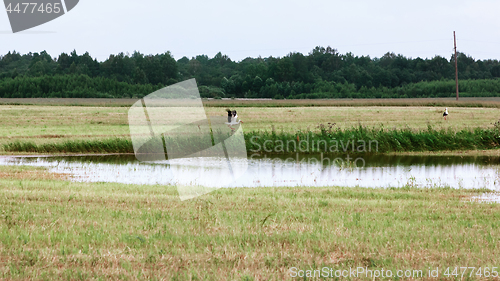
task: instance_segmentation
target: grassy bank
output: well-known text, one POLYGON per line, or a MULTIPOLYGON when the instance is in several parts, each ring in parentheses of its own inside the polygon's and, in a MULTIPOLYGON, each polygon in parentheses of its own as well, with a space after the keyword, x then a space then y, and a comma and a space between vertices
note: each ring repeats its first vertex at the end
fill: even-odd
POLYGON ((426 281, 428 268, 439 267, 442 278, 445 268, 459 266, 489 267, 500 266, 499 225, 500 205, 469 202, 468 198, 483 191, 444 189, 373 189, 336 187, 254 188, 222 189, 194 200, 179 202, 175 188, 168 186, 143 186, 105 183, 93 184, 68 182, 62 177, 34 167, 0 167, 0 279, 77 280, 92 279, 151 280, 288 280, 292 266, 301 269, 319 269, 326 266, 336 270, 359 266, 374 270, 422 270, 426 281))
POLYGON ((134 153, 131 140, 130 139, 112 138, 113 139, 97 140, 71 140, 58 143, 47 143, 38 145, 33 142, 28 142, 16 141, 4 145, 4 150, 8 152, 17 152, 40 153, 134 153))
MULTIPOLYGON (((442 109, 433 107, 383 107, 371 106, 349 107, 322 107, 246 107, 238 108, 238 114, 242 120, 247 142, 247 150, 251 152, 258 149, 257 145, 252 144, 251 138, 257 136, 260 140, 254 140, 264 151, 264 141, 282 140, 285 146, 288 141, 295 141, 299 151, 297 135, 302 144, 309 139, 309 149, 303 148, 306 152, 317 152, 318 141, 327 141, 327 150, 321 142, 321 150, 329 152, 332 145, 335 152, 352 151, 353 140, 357 151, 359 139, 365 141, 367 146, 375 139, 378 143, 378 152, 415 152, 490 149, 496 147, 498 142, 495 136, 495 124, 498 119, 498 108, 475 108, 459 107, 449 108, 450 116, 445 122, 442 117, 442 109), (334 124, 331 133, 329 127, 334 124)), ((0 147, 4 149, 0 153, 21 152, 46 153, 133 153, 129 135, 128 116, 128 108, 118 107, 62 106, 0 105, 0 147)), ((208 116, 222 116, 226 114, 222 107, 205 107, 208 116)), ((275 151, 274 146, 280 145, 267 142, 267 149, 275 151)))
POLYGON ((246 133, 245 136, 248 152, 268 152, 283 153, 290 152, 313 153, 350 153, 354 152, 361 153, 415 152, 424 151, 432 151, 489 149, 498 148, 500 144, 500 131, 496 127, 492 129, 465 129, 457 131, 451 130, 435 130, 430 124, 426 130, 418 131, 410 129, 390 129, 368 128, 361 126, 357 128, 344 129, 336 129, 331 125, 320 125, 320 133, 306 132, 289 133, 257 132, 246 133))
MULTIPOLYGON (((280 132, 256 131, 245 133, 246 148, 248 153, 273 153, 278 154, 299 152, 304 153, 374 153, 438 151, 469 150, 494 149, 500 147, 500 130, 496 127, 489 129, 476 128, 472 129, 463 129, 458 131, 450 130, 435 130, 429 125, 427 129, 420 131, 408 129, 390 129, 368 128, 361 126, 355 128, 345 129, 335 128, 333 124, 319 125, 319 132, 305 132, 299 131, 295 133, 280 132)), ((112 138, 100 140, 68 140, 63 142, 38 144, 28 141, 16 141, 7 143, 2 146, 5 152, 48 153, 134 153, 131 140, 127 138, 112 138)), ((187 140, 180 145, 189 144, 193 150, 197 144, 191 140, 187 140)), ((192 151, 203 150, 207 147, 201 147, 192 151)))

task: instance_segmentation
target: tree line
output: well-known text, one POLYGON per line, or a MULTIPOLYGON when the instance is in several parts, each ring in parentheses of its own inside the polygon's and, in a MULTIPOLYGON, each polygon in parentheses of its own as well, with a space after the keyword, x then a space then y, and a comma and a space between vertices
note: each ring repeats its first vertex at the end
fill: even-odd
MULTIPOLYGON (((22 54, 14 51, 0 56, 0 97, 8 98, 23 97, 79 97, 86 98, 113 97, 117 98, 124 97, 139 98, 165 86, 196 77, 202 97, 217 98, 273 98, 277 99, 310 98, 387 98, 410 97, 442 97, 453 96, 455 91, 454 76, 454 55, 449 59, 439 56, 431 58, 409 58, 400 54, 388 53, 378 59, 367 56, 356 56, 352 53, 340 54, 336 49, 329 47, 316 47, 306 55, 299 53, 291 53, 283 57, 247 58, 238 62, 219 52, 212 59, 203 54, 192 58, 182 57, 176 61, 170 52, 153 55, 145 55, 140 53, 111 55, 103 62, 98 61, 87 52, 79 56, 75 50, 69 54, 63 53, 54 58, 46 52, 22 54)), ((463 53, 459 53, 457 60, 460 83, 459 87, 464 96, 500 96, 500 64, 498 60, 477 60, 463 53)))

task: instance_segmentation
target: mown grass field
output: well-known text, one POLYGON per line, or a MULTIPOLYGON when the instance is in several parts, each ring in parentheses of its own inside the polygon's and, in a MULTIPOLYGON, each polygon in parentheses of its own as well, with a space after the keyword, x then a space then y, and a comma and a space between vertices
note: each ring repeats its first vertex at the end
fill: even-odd
MULTIPOLYGON (((424 189, 409 188, 395 189, 376 189, 333 187, 255 188, 222 189, 189 201, 179 201, 175 187, 100 183, 72 183, 67 175, 54 174, 40 168, 0 166, 0 279, 49 280, 290 280, 290 269, 320 269, 325 266, 335 270, 361 266, 373 270, 422 270, 425 275, 415 280, 436 280, 427 276, 427 269, 439 267, 441 280, 489 280, 483 276, 449 277, 443 276, 445 268, 465 266, 484 267, 500 267, 500 203, 489 204, 471 201, 471 197, 491 192, 486 190, 424 189)), ((497 106, 448 106, 450 114, 448 121, 441 119, 444 107, 425 104, 379 104, 308 104, 298 101, 292 105, 276 104, 272 107, 262 104, 244 108, 234 101, 215 101, 206 107, 207 115, 225 115, 225 107, 236 108, 246 131, 272 131, 289 133, 319 131, 318 125, 332 123, 341 129, 363 126, 371 128, 426 130, 430 124, 435 130, 457 131, 467 128, 491 128, 500 117, 497 106)), ((102 101, 89 101, 83 106, 77 106, 79 101, 59 101, 22 106, 11 101, 0 106, 0 145, 19 140, 41 144, 129 137, 127 114, 128 105, 118 101, 112 105, 102 101)), ((373 278, 349 278, 353 280, 373 280, 373 278)))
MULTIPOLYGON (((374 189, 334 187, 256 188, 222 189, 192 200, 181 202, 172 186, 144 186, 102 183, 71 183, 62 175, 55 175, 39 168, 27 167, 0 167, 0 279, 75 280, 275 280, 290 279, 290 269, 320 269, 326 266, 335 270, 361 266, 373 270, 423 270, 424 276, 415 280, 431 280, 427 274, 428 268, 439 267, 441 279, 470 280, 489 280, 478 276, 463 278, 445 278, 443 269, 457 266, 500 267, 500 204, 472 203, 469 197, 484 191, 441 189, 374 189)), ((373 278, 349 278, 353 280, 372 280, 373 278)))
MULTIPOLYGON (((457 130, 480 127, 485 128, 491 127, 500 117, 499 108, 448 107, 450 115, 446 122, 442 117, 443 107, 425 107, 413 106, 409 107, 387 106, 364 106, 352 107, 322 106, 320 107, 247 107, 237 108, 239 117, 244 123, 244 131, 272 131, 293 133, 299 131, 306 131, 319 132, 319 124, 335 123, 335 128, 345 129, 361 125, 370 128, 376 128, 395 129, 408 128, 415 130, 427 129, 430 124, 435 130, 448 129, 457 130)), ((115 137, 124 138, 129 138, 128 115, 128 107, 115 107, 23 105, 0 105, 0 145, 17 140, 31 141, 37 144, 73 140, 85 140, 106 139, 115 137)), ((207 116, 226 116, 225 107, 206 107, 207 116)))

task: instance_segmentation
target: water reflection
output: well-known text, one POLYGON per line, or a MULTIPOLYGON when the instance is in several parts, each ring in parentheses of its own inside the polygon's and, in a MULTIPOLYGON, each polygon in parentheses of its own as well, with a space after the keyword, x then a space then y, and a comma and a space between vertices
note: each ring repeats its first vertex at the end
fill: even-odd
MULTIPOLYGON (((244 176, 232 183, 231 187, 292 186, 400 187, 409 185, 419 187, 485 188, 500 191, 500 158, 481 156, 474 157, 446 156, 404 156, 370 155, 353 156, 345 155, 304 155, 294 154, 277 156, 261 155, 251 155, 248 159, 248 169, 244 176)), ((131 184, 192 185, 200 185, 210 187, 227 187, 219 183, 227 174, 220 168, 220 163, 226 159, 210 158, 200 158, 178 159, 146 163, 137 161, 133 155, 113 155, 109 156, 34 157, 8 157, 0 158, 0 165, 24 165, 48 167, 51 171, 71 174, 74 181, 87 182, 114 182, 131 184)), ((241 165, 247 162, 242 159, 241 165)), ((239 165, 236 160, 233 165, 239 165)))

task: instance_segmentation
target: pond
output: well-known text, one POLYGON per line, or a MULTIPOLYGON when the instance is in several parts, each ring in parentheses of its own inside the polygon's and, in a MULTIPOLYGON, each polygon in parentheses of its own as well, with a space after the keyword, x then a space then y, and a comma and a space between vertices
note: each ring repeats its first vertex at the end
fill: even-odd
POLYGON ((311 155, 292 154, 288 155, 252 155, 247 158, 231 159, 230 170, 226 169, 228 164, 226 160, 218 158, 190 158, 151 162, 140 162, 132 155, 70 156, 59 157, 49 156, 6 156, 0 158, 0 165, 22 165, 46 167, 53 172, 70 174, 73 181, 84 182, 113 182, 130 184, 167 185, 198 185, 210 187, 259 187, 302 186, 391 187, 416 186, 421 187, 484 188, 500 191, 500 157, 472 156, 405 156, 381 155, 311 155))

